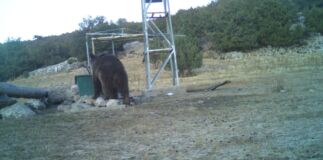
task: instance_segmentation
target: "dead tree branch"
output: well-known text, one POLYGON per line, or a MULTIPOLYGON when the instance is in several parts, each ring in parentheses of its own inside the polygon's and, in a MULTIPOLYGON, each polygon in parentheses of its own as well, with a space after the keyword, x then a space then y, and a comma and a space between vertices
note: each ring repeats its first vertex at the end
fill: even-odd
POLYGON ((227 80, 221 83, 210 86, 198 88, 190 88, 186 89, 186 92, 198 92, 209 91, 213 91, 217 89, 217 88, 226 84, 231 83, 231 81, 227 80))

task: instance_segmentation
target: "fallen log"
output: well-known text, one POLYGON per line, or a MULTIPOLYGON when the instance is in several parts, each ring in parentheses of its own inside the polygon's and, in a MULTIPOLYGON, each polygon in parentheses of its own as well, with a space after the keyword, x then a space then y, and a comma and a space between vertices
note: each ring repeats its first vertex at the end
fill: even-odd
POLYGON ((8 106, 9 106, 17 102, 15 99, 11 98, 6 95, 1 95, 0 93, 0 109, 5 107, 8 106))
POLYGON ((35 88, 22 86, 18 86, 8 83, 4 82, 0 82, 0 95, 6 95, 10 97, 21 98, 32 98, 39 99, 48 97, 48 91, 44 89, 39 88, 35 88))
POLYGON ((197 88, 190 88, 186 89, 186 92, 196 92, 209 91, 213 91, 219 87, 229 83, 231 83, 231 81, 227 80, 221 83, 210 86, 203 87, 197 88))

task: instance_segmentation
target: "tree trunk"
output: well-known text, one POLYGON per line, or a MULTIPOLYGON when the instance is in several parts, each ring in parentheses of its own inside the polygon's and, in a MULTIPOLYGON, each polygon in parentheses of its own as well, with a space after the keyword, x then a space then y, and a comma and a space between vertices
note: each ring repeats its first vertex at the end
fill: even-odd
POLYGON ((39 99, 43 98, 48 97, 48 91, 44 89, 27 87, 22 86, 18 86, 11 84, 3 82, 0 82, 0 95, 2 94, 6 95, 10 97, 23 98, 34 98, 39 99))

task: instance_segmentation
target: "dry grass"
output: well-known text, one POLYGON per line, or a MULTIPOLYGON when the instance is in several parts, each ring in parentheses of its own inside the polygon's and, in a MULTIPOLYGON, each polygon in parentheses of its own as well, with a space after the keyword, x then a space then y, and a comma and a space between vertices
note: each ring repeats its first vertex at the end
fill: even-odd
MULTIPOLYGON (((323 159, 323 128, 322 87, 323 77, 322 71, 323 63, 323 55, 319 54, 298 55, 256 56, 250 54, 241 59, 230 60, 204 59, 204 67, 198 71, 197 76, 181 78, 181 83, 183 87, 212 84, 225 80, 232 80, 231 84, 222 87, 213 92, 183 93, 172 96, 161 95, 150 99, 139 105, 117 111, 109 111, 105 110, 84 112, 70 114, 60 113, 46 114, 27 119, 0 121, 0 158, 5 159, 78 159, 191 159, 316 159, 323 159)), ((140 58, 128 58, 122 60, 127 68, 131 91, 142 91, 145 85, 144 68, 140 58)), ((73 83, 74 75, 84 72, 79 70, 71 72, 67 75, 57 74, 46 77, 36 77, 28 79, 22 79, 14 81, 16 83, 47 87, 56 85, 73 83)), ((169 72, 165 72, 158 82, 157 87, 170 85, 169 72)))
POLYGON ((81 68, 81 69, 74 70, 67 73, 63 72, 61 73, 55 73, 47 75, 33 76, 26 78, 22 78, 16 79, 13 81, 12 82, 16 84, 31 86, 32 87, 36 87, 49 88, 57 86, 72 86, 70 85, 74 84, 74 77, 77 75, 88 74, 85 68, 81 68))
MULTIPOLYGON (((211 84, 228 79, 233 80, 237 78, 240 79, 246 77, 259 76, 273 73, 274 74, 278 74, 286 72, 310 70, 320 70, 323 66, 323 53, 299 54, 288 54, 272 56, 259 56, 246 53, 242 59, 227 59, 223 60, 210 58, 205 58, 203 61, 203 65, 196 76, 179 78, 181 85, 185 87, 193 85, 204 85, 211 84)), ((83 69, 74 70, 68 73, 69 74, 63 73, 54 74, 47 76, 38 76, 34 77, 17 79, 13 81, 13 83, 46 88, 58 85, 71 86, 74 82, 74 76, 82 74, 87 74, 87 70, 83 69)), ((146 82, 145 67, 143 62, 142 64, 142 57, 123 58, 122 60, 128 73, 130 91, 137 92, 145 91, 146 82)), ((171 71, 163 71, 161 75, 154 86, 156 89, 161 88, 172 86, 171 71)), ((151 75, 155 74, 158 70, 151 67, 151 75)))

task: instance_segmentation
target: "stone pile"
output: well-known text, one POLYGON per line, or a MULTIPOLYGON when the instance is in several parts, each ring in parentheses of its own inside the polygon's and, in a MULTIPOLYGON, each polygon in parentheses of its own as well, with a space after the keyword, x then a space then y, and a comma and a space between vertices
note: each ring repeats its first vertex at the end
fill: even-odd
MULTIPOLYGON (((318 35, 314 35, 306 40, 304 40, 302 45, 297 45, 289 47, 274 47, 270 46, 254 50, 250 52, 251 55, 264 56, 271 56, 289 54, 300 54, 323 53, 323 36, 319 34, 318 35)), ((219 59, 243 59, 246 54, 242 52, 238 51, 231 51, 233 52, 221 53, 223 54, 218 54, 219 59)))
POLYGON ((28 75, 31 76, 46 75, 51 73, 66 72, 70 71, 74 69, 81 68, 79 67, 85 66, 85 62, 79 62, 77 58, 73 57, 70 58, 63 62, 53 65, 43 68, 38 69, 30 72, 29 73, 28 75))
POLYGON ((124 51, 127 56, 133 56, 137 55, 138 56, 142 56, 144 51, 144 43, 142 42, 136 41, 132 41, 134 42, 130 42, 123 45, 124 51))
POLYGON ((95 100, 93 99, 89 96, 79 96, 78 89, 77 85, 73 85, 67 93, 67 94, 69 98, 65 99, 63 103, 59 105, 58 105, 57 109, 58 111, 67 112, 77 112, 89 110, 95 110, 104 108, 105 109, 109 110, 122 109, 126 107, 122 102, 117 99, 113 99, 105 100, 101 97, 99 97, 95 100))
POLYGON ((18 102, 12 105, 5 107, 0 110, 0 116, 2 119, 15 118, 22 118, 34 116, 39 112, 47 108, 45 103, 43 101, 35 99, 30 99, 25 102, 18 102))
MULTIPOLYGON (((12 101, 13 103, 7 105, 0 108, 0 119, 19 118, 23 118, 35 116, 39 113, 44 112, 51 106, 57 106, 57 111, 69 113, 85 111, 92 110, 111 110, 124 109, 126 106, 120 100, 116 99, 104 100, 101 96, 95 100, 88 96, 79 96, 78 88, 75 84, 68 89, 63 87, 56 87, 49 90, 49 95, 47 99, 43 100, 34 99, 22 100, 18 100, 12 101)), ((1 98, 6 98, 5 96, 1 98)))
POLYGON ((270 46, 253 51, 252 53, 262 56, 285 55, 283 54, 305 54, 318 53, 322 53, 323 55, 323 36, 319 35, 315 35, 308 39, 303 42, 304 44, 300 46, 284 47, 272 47, 270 46))

